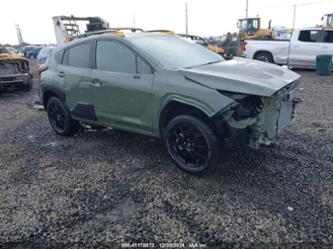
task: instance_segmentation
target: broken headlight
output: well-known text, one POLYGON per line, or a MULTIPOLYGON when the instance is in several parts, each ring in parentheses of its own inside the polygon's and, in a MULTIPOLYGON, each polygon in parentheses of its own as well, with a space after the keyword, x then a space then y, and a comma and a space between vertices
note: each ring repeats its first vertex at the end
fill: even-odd
POLYGON ((220 93, 229 97, 235 100, 235 102, 227 109, 233 111, 232 117, 237 121, 248 118, 252 117, 256 117, 261 110, 262 108, 262 102, 260 97, 258 96, 241 94, 222 91, 219 91, 220 93))

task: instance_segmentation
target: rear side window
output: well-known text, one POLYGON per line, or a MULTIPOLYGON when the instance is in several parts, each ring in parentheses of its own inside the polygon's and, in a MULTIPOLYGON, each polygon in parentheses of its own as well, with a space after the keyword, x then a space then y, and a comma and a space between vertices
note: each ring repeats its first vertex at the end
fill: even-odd
POLYGON ((136 74, 136 56, 134 52, 130 49, 124 45, 118 42, 114 41, 98 41, 96 51, 96 67, 98 70, 116 72, 121 73, 136 74))
POLYGON ((90 54, 91 44, 90 42, 86 42, 78 45, 76 45, 67 49, 68 50, 67 65, 75 67, 86 68, 90 68, 90 54))
POLYGON ((324 42, 327 43, 333 43, 333 31, 325 31, 324 34, 324 42))
POLYGON ((299 41, 308 42, 316 42, 318 39, 320 32, 317 30, 302 30, 304 31, 300 31, 299 37, 299 41))

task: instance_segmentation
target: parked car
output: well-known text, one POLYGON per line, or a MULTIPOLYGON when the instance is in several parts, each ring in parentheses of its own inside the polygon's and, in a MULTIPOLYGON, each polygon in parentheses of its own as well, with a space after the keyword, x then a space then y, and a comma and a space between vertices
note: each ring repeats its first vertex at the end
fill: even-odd
POLYGON ((11 54, 17 54, 20 52, 12 47, 8 46, 4 48, 6 48, 11 54))
POLYGON ((52 52, 54 48, 55 47, 48 46, 50 47, 45 47, 40 50, 37 56, 37 64, 40 65, 45 63, 47 59, 50 55, 52 52))
POLYGON ((0 91, 6 91, 11 90, 20 89, 24 91, 30 91, 32 88, 32 75, 30 74, 29 63, 25 58, 13 53, 6 48, 0 45, 0 91))
POLYGON ((30 58, 34 58, 36 59, 38 55, 42 48, 43 47, 38 47, 32 50, 27 52, 27 56, 25 57, 30 58))
POLYGON ((188 42, 174 35, 156 34, 142 32, 123 35, 101 35, 84 38, 56 48, 43 67, 39 89, 40 99, 46 109, 51 126, 57 134, 67 136, 76 132, 80 122, 130 131, 163 139, 171 157, 178 166, 187 171, 197 173, 218 164, 220 142, 239 139, 249 146, 256 148, 273 143, 278 135, 292 121, 296 102, 295 90, 299 82, 300 75, 276 65, 240 58, 227 61, 217 54, 197 44, 188 42), (236 136, 237 132, 243 135, 236 136))
POLYGON ((245 41, 245 52, 244 54, 246 58, 259 60, 282 65, 288 65, 292 67, 307 68, 315 68, 316 64, 316 56, 323 54, 333 54, 333 29, 313 28, 307 28, 305 29, 300 29, 296 30, 292 33, 291 40, 249 40, 245 41))
POLYGON ((37 47, 31 46, 27 46, 23 48, 22 52, 25 58, 26 56, 27 58, 27 53, 35 49, 37 47))

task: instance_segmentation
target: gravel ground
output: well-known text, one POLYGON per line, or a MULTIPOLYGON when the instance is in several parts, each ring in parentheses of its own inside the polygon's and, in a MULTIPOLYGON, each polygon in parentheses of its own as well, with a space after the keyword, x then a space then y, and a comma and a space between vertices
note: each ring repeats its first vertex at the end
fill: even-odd
POLYGON ((50 247, 67 248, 82 248, 101 247, 120 248, 122 243, 149 242, 159 248, 159 242, 189 243, 194 242, 201 243, 208 248, 241 248, 245 247, 278 248, 333 248, 333 77, 319 77, 312 71, 298 71, 303 77, 300 94, 304 102, 299 105, 294 123, 281 135, 276 146, 255 151, 236 148, 225 148, 222 163, 215 172, 198 177, 181 171, 171 162, 161 141, 138 135, 112 130, 82 130, 73 137, 59 137, 51 130, 45 112, 27 109, 24 103, 37 98, 35 89, 30 93, 19 92, 2 94, 0 98, 0 248, 46 248, 50 247))

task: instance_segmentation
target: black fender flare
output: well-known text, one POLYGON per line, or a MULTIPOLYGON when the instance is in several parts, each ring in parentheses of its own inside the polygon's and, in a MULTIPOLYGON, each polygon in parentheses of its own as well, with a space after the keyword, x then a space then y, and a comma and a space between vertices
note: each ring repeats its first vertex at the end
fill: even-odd
POLYGON ((47 93, 48 92, 52 93, 59 97, 62 101, 65 101, 66 97, 64 90, 59 87, 49 84, 44 84, 46 85, 41 85, 41 101, 44 106, 46 105, 45 100, 45 96, 47 93))

